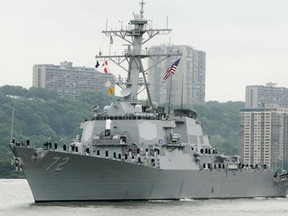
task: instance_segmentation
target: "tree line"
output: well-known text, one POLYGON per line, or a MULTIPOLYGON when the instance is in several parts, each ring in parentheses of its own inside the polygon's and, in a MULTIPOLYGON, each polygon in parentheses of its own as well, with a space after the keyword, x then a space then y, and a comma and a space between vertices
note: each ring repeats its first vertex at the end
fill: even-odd
MULTIPOLYGON (((19 86, 1 86, 0 91, 0 178, 23 177, 21 173, 16 171, 11 164, 13 157, 9 149, 8 145, 11 141, 12 117, 14 111, 13 132, 12 136, 19 140, 25 141, 28 137, 33 145, 41 145, 49 140, 60 142, 70 142, 76 135, 80 133, 79 124, 85 119, 90 119, 93 115, 92 110, 96 104, 101 108, 111 103, 116 97, 107 94, 91 92, 83 92, 78 98, 60 97, 55 93, 42 88, 31 87, 29 90, 19 86)), ((224 152, 228 154, 240 154, 241 143, 240 138, 240 115, 239 110, 245 106, 244 102, 232 102, 220 103, 216 101, 211 101, 200 105, 194 105, 192 109, 197 112, 199 121, 203 123, 203 130, 209 135, 210 144, 217 148, 219 152, 224 152)))

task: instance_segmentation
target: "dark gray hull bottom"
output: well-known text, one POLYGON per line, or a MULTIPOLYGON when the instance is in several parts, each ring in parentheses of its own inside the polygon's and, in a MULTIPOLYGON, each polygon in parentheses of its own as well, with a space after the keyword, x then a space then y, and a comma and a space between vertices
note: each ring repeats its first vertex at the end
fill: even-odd
POLYGON ((261 197, 283 197, 287 195, 287 189, 282 185, 274 183, 273 177, 273 173, 266 171, 251 171, 203 170, 199 171, 187 170, 163 170, 115 160, 72 154, 61 152, 50 151, 43 157, 33 157, 34 149, 17 147, 12 150, 16 156, 23 162, 22 166, 36 202, 53 201, 67 201, 118 200, 142 200, 196 198, 196 199, 209 198, 238 198, 261 197))

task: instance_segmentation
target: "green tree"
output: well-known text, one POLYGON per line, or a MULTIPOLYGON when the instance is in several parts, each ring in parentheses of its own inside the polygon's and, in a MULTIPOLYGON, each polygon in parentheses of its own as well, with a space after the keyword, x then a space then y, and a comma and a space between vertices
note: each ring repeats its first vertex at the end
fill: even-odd
POLYGON ((17 96, 26 97, 26 96, 28 92, 28 90, 20 86, 16 86, 7 85, 0 87, 0 92, 1 92, 5 95, 17 96))

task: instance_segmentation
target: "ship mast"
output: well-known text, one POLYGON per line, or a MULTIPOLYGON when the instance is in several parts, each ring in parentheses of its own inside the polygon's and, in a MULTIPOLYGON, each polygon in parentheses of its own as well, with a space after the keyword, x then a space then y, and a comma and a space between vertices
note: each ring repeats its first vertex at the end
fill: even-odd
POLYGON ((146 70, 144 70, 142 62, 142 58, 153 57, 163 57, 160 61, 156 62, 153 67, 166 59, 171 56, 178 55, 180 53, 158 54, 154 54, 148 53, 147 49, 142 50, 142 45, 144 44, 155 36, 161 33, 164 34, 169 34, 172 29, 154 29, 148 25, 148 21, 144 17, 144 4, 143 0, 140 3, 141 7, 140 14, 133 14, 134 18, 128 23, 130 25, 125 29, 121 28, 120 30, 106 30, 101 32, 107 36, 112 37, 116 36, 128 43, 128 47, 122 55, 96 55, 96 59, 109 59, 123 69, 128 73, 126 80, 117 80, 116 83, 122 89, 123 95, 125 100, 133 103, 137 103, 137 95, 142 92, 141 87, 146 88, 149 104, 152 105, 149 89, 149 85, 146 79, 145 72, 151 68, 151 67, 146 70), (121 64, 126 61, 128 64, 128 70, 121 64), (147 34, 148 37, 145 41, 142 35, 147 34), (142 74, 143 78, 139 76, 142 74))

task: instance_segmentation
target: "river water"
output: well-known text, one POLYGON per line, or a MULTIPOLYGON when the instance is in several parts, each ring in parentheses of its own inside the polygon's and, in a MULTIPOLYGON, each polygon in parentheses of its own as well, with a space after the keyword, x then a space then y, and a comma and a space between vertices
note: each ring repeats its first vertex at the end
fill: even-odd
POLYGON ((1 179, 0 182, 0 216, 8 216, 12 215, 27 216, 46 216, 51 215, 56 216, 61 215, 72 216, 76 215, 78 216, 83 215, 94 216, 101 215, 110 216, 114 215, 125 216, 140 216, 145 215, 154 216, 190 216, 194 215, 207 216, 245 216, 265 216, 269 215, 274 216, 288 216, 288 198, 266 198, 244 199, 232 199, 216 200, 218 199, 202 200, 160 201, 123 202, 78 202, 56 203, 47 203, 35 204, 30 189, 26 180, 22 179, 5 180, 1 179))

